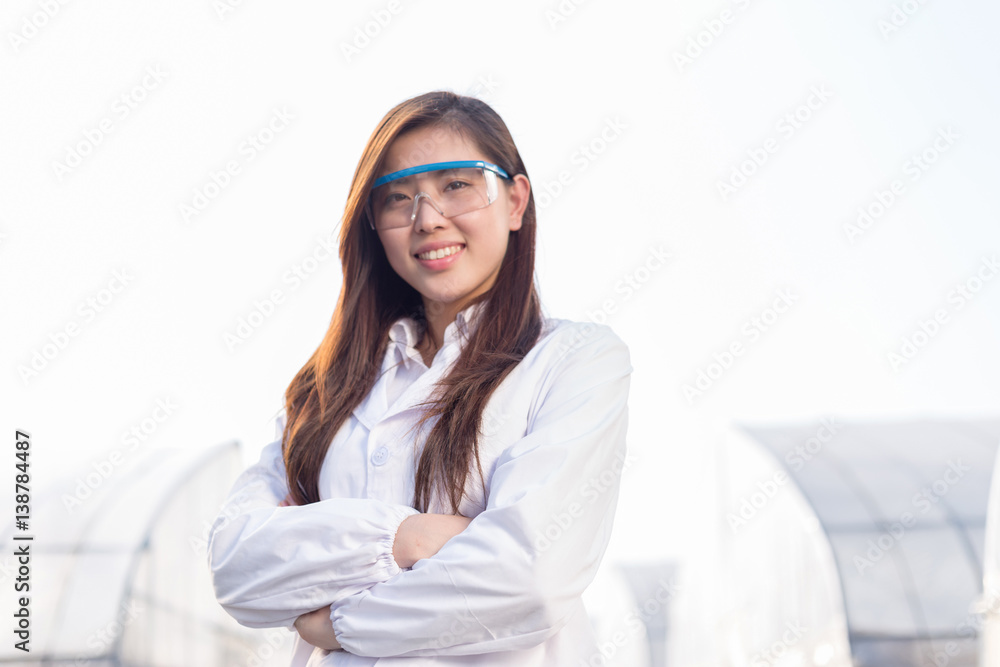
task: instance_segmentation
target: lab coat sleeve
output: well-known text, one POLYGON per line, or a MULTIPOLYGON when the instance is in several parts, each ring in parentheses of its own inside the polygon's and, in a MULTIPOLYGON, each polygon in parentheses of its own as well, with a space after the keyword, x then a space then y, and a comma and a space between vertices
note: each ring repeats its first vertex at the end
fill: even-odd
POLYGON ((486 508, 432 557, 418 561, 409 571, 331 604, 331 623, 344 650, 367 657, 463 655, 523 649, 538 645, 556 633, 579 607, 581 594, 594 578, 610 538, 621 473, 626 463, 627 398, 632 369, 627 346, 608 326, 587 324, 595 328, 557 357, 540 388, 541 401, 525 435, 501 454, 490 480, 486 508))
POLYGON ((209 531, 207 556, 216 596, 223 608, 241 624, 250 628, 283 627, 293 630, 296 617, 395 576, 401 571, 391 554, 396 531, 401 521, 418 510, 373 499, 333 498, 302 506, 278 507, 288 493, 280 439, 264 447, 259 462, 249 467, 236 480, 209 531))

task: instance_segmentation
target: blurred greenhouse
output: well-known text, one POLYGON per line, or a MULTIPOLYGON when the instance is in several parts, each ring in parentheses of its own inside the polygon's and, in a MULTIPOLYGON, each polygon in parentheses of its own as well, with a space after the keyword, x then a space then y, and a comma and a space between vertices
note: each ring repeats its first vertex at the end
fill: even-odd
POLYGON ((994 465, 987 512, 987 531, 985 541, 984 574, 984 589, 976 607, 977 616, 970 618, 962 629, 969 631, 980 630, 982 639, 980 663, 979 667, 992 667, 1000 664, 1000 456, 994 465))
MULTIPOLYGON (((254 630, 238 625, 216 602, 205 561, 205 542, 209 524, 218 512, 229 485, 244 465, 236 442, 205 448, 151 448, 112 454, 66 476, 44 492, 36 495, 32 507, 31 635, 30 654, 16 649, 7 641, 0 650, 0 664, 88 667, 187 667, 207 665, 285 666, 289 663, 293 634, 283 629, 254 630)), ((14 614, 14 596, 3 596, 5 614, 14 614)), ((12 543, 13 525, 4 527, 4 541, 12 543)), ((12 577, 11 556, 3 565, 5 578, 12 577)))
MULTIPOLYGON (((601 648, 590 664, 632 667, 895 667, 925 665, 984 667, 1000 665, 1000 459, 1000 420, 926 420, 850 423, 831 418, 815 423, 778 426, 735 426, 719 444, 710 476, 716 499, 698 510, 715 516, 714 540, 692 545, 703 558, 684 561, 606 562, 583 597, 601 648)), ((35 500, 32 516, 32 651, 26 655, 8 643, 0 652, 2 664, 164 667, 196 665, 287 666, 298 636, 282 628, 252 630, 236 623, 215 600, 205 554, 207 531, 244 464, 237 442, 206 448, 152 448, 103 459, 71 473, 35 500)), ((0 559, 0 576, 9 584, 17 572, 13 555, 0 559)), ((5 612, 13 615, 15 600, 4 595, 5 612)), ((6 526, 3 537, 12 544, 13 526, 6 526)))
MULTIPOLYGON (((1000 492, 994 482, 990 539, 986 539, 986 510, 1000 431, 1000 420, 923 420, 845 423, 833 418, 810 424, 768 427, 739 425, 731 430, 716 453, 718 543, 715 563, 719 576, 713 599, 720 601, 712 628, 700 628, 694 636, 717 638, 719 654, 709 662, 692 659, 680 664, 771 665, 778 667, 908 667, 922 665, 980 667, 1000 665, 997 655, 981 663, 978 630, 983 609, 984 553, 988 564, 987 583, 995 592, 1000 574, 1000 534, 1000 492)), ((995 603, 990 626, 996 634, 995 603)), ((678 655, 694 656, 696 645, 678 655)))
POLYGON ((667 665, 669 620, 676 601, 677 584, 676 566, 672 561, 632 562, 610 562, 606 560, 599 570, 594 582, 584 592, 584 602, 597 638, 599 654, 592 657, 588 665, 601 666, 620 665, 624 667, 663 667, 667 665))

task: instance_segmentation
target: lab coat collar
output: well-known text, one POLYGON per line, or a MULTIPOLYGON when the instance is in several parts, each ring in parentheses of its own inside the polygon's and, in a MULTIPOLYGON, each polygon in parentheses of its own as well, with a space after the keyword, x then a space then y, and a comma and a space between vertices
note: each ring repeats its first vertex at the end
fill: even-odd
MULTIPOLYGON (((445 346, 459 335, 467 340, 476 329, 487 302, 479 302, 466 307, 457 314, 455 321, 449 324, 445 331, 444 340, 445 346)), ((394 342, 399 343, 407 347, 416 347, 422 334, 422 325, 413 316, 405 316, 394 322, 389 331, 389 338, 394 342)), ((424 316, 422 304, 419 308, 420 315, 424 316)))
MULTIPOLYGON (((412 409, 421 409, 420 404, 412 402, 421 390, 419 386, 410 386, 390 412, 387 400, 385 384, 385 371, 394 363, 416 364, 415 355, 419 354, 414 349, 419 341, 424 324, 412 316, 403 316, 390 327, 389 338, 394 344, 388 348, 383 364, 382 373, 371 391, 371 395, 354 408, 354 414, 367 428, 372 429, 377 422, 412 409)), ((456 315, 456 320, 448 325, 445 332, 443 349, 439 353, 446 366, 450 366, 459 355, 464 343, 479 324, 486 302, 480 302, 467 307, 456 315)))

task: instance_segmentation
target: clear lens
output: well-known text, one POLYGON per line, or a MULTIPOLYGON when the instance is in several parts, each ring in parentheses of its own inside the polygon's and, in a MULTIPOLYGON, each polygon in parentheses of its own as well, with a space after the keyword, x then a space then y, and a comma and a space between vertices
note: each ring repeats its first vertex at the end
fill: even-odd
POLYGON ((372 211, 377 229, 388 229, 412 225, 420 206, 432 206, 442 216, 450 218, 489 206, 496 198, 497 191, 496 174, 490 170, 479 168, 453 168, 415 174, 391 181, 371 190, 372 211))

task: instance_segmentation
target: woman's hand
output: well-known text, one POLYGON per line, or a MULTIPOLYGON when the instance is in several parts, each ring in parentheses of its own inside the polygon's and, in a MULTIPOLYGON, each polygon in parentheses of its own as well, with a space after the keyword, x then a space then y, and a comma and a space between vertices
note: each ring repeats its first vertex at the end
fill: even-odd
POLYGON ((410 568, 418 560, 432 556, 450 539, 461 532, 471 523, 472 519, 461 515, 453 515, 423 513, 411 515, 404 519, 397 530, 393 546, 393 557, 400 568, 410 568))
POLYGON ((295 622, 294 626, 303 640, 314 646, 328 650, 340 650, 341 648, 333 630, 331 618, 331 605, 299 616, 295 622))

